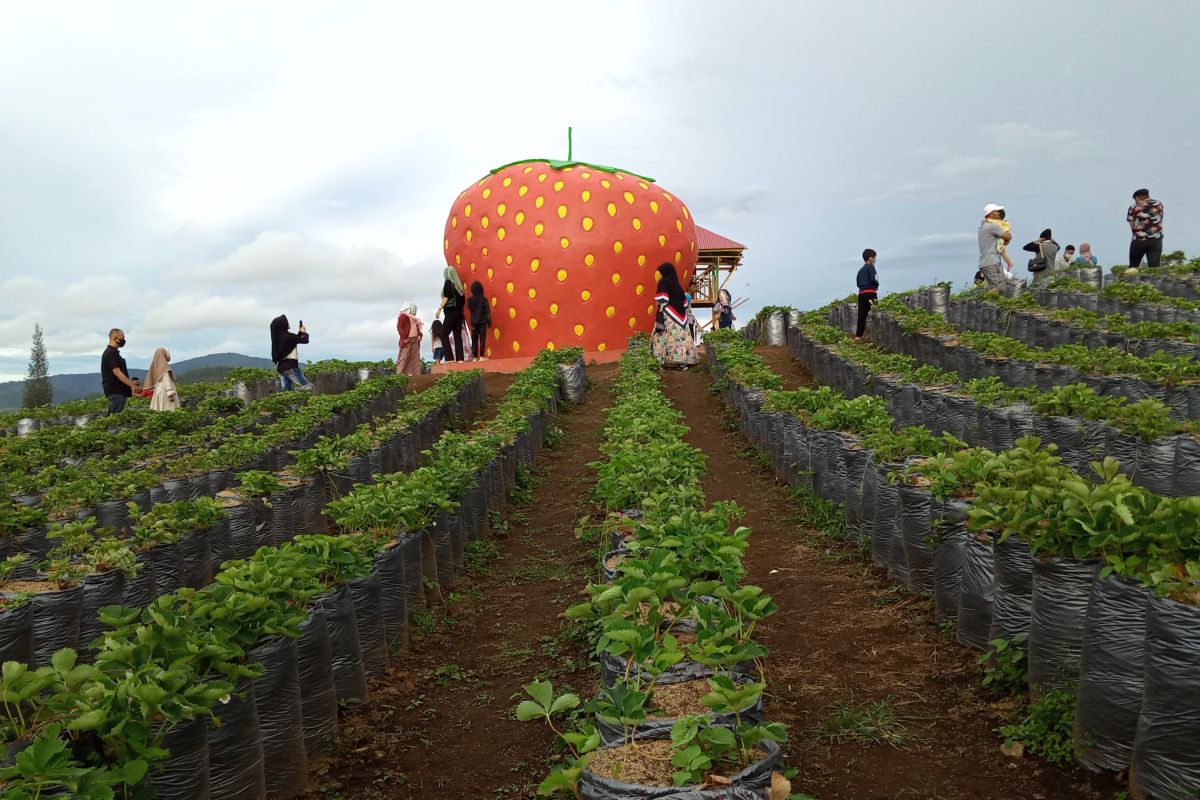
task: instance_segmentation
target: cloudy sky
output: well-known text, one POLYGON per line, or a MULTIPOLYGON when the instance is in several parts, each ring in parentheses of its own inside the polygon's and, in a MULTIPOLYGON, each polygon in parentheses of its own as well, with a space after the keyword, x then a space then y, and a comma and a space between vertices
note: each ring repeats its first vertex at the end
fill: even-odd
POLYGON ((749 298, 740 315, 779 301, 809 308, 850 292, 863 247, 878 249, 883 288, 897 290, 944 278, 962 285, 976 269, 975 231, 985 202, 1005 203, 1020 244, 1050 225, 1061 243, 1089 240, 1104 265, 1127 261, 1126 207, 1133 189, 1145 185, 1166 205, 1166 248, 1200 253, 1200 59, 1200 2, 965 2, 730 3, 726 2, 464 3, 343 3, 32 3, 7 5, 0 31, 0 380, 24 376, 34 322, 44 326, 53 372, 91 371, 112 325, 126 329, 130 366, 144 366, 155 346, 167 345, 178 359, 221 350, 268 356, 267 322, 281 311, 305 320, 314 339, 302 357, 394 358, 394 317, 403 300, 415 300, 428 321, 440 284, 442 228, 455 194, 496 166, 527 157, 565 158, 567 125, 575 126, 575 157, 648 174, 689 204, 698 223, 749 245, 733 294, 749 298))

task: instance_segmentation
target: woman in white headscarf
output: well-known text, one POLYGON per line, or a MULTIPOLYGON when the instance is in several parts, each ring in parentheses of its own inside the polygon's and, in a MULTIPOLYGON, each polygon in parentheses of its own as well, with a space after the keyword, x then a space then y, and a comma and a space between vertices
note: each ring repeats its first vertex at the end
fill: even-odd
POLYGON ((149 409, 156 411, 174 411, 180 408, 176 384, 170 364, 170 352, 165 348, 160 347, 154 352, 144 385, 153 391, 149 409))
POLYGON ((402 307, 397 320, 397 331, 399 338, 399 353, 396 364, 396 373, 412 376, 420 375, 421 370, 420 349, 423 336, 423 323, 417 316, 417 306, 411 302, 406 302, 402 307))

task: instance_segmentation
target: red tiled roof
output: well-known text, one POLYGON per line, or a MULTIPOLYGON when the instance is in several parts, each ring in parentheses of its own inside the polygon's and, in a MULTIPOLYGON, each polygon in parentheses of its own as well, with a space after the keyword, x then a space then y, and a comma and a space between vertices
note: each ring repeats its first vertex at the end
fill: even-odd
POLYGON ((739 243, 696 224, 697 238, 697 246, 699 250, 727 250, 734 249, 741 250, 745 249, 745 245, 739 243))

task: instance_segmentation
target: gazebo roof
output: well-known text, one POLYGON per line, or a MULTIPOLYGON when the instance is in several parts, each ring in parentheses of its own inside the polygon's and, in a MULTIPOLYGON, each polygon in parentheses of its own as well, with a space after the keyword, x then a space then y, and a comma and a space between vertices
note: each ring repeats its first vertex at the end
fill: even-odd
POLYGON ((746 246, 712 231, 699 225, 696 225, 697 237, 697 246, 700 251, 711 250, 744 250, 746 246))

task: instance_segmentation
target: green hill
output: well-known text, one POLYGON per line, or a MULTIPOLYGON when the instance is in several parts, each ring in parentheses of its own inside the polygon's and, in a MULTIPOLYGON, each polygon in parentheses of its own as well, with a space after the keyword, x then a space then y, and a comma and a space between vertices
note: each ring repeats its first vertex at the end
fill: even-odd
MULTIPOLYGON (((172 364, 177 380, 182 383, 193 383, 219 381, 224 379, 232 369, 240 367, 272 368, 274 364, 268 359, 248 356, 236 353, 217 353, 180 361, 172 364)), ((50 376, 55 404, 101 396, 99 369, 95 372, 79 374, 63 374, 50 376)), ((0 382, 0 410, 20 409, 23 398, 24 380, 0 382)), ((131 376, 144 377, 145 369, 130 369, 131 376)))

